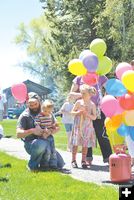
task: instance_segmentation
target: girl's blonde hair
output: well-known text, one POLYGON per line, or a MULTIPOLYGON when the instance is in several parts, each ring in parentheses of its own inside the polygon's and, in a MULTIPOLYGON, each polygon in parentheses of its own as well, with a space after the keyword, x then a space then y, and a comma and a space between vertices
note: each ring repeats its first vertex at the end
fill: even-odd
POLYGON ((80 86, 80 92, 85 91, 86 91, 91 94, 94 95, 96 95, 96 91, 97 92, 95 88, 95 87, 90 86, 86 84, 84 84, 80 86))
POLYGON ((44 108, 53 108, 54 106, 54 104, 52 100, 46 99, 48 100, 46 100, 43 102, 41 107, 44 108))
POLYGON ((66 102, 67 101, 70 99, 74 100, 73 99, 73 98, 71 94, 69 93, 66 98, 66 102))

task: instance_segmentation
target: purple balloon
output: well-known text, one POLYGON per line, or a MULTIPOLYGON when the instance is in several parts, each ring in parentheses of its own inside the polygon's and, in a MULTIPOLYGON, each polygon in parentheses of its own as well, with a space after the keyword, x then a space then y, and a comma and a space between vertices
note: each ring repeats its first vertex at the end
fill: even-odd
POLYGON ((97 54, 95 54, 91 52, 92 53, 88 53, 86 54, 82 57, 82 61, 84 65, 88 71, 89 72, 95 72, 98 66, 98 57, 95 55, 97 54))

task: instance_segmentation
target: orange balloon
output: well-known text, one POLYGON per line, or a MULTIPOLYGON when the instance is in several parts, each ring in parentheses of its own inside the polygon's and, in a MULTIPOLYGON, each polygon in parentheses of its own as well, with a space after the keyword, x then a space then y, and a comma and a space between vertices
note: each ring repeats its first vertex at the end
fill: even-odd
POLYGON ((108 131, 113 131, 117 130, 117 128, 121 125, 122 121, 122 115, 120 114, 118 115, 116 115, 111 118, 108 118, 108 116, 105 120, 105 126, 108 131))
POLYGON ((113 126, 118 128, 121 124, 122 122, 122 115, 120 114, 118 115, 116 115, 111 118, 112 122, 112 124, 113 126))

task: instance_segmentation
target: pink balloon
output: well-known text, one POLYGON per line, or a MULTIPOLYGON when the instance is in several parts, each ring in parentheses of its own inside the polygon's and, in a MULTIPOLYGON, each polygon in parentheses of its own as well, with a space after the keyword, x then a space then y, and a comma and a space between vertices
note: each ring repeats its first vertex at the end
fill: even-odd
POLYGON ((119 101, 120 97, 117 101, 118 101, 117 109, 115 114, 121 114, 125 111, 124 110, 120 105, 119 101))
POLYGON ((103 97, 101 103, 101 109, 103 113, 104 113, 106 117, 113 117, 111 116, 115 115, 116 112, 119 104, 116 98, 111 95, 107 95, 103 97))
POLYGON ((124 72, 129 71, 127 70, 132 70, 132 66, 128 63, 124 62, 121 63, 120 62, 116 68, 116 72, 115 70, 117 78, 121 80, 121 78, 124 72))
POLYGON ((14 98, 20 103, 24 103, 26 101, 27 95, 27 88, 25 84, 23 83, 18 83, 20 84, 15 84, 11 87, 11 91, 14 98))
POLYGON ((91 86, 97 84, 99 77, 96 73, 92 72, 94 73, 89 73, 91 72, 87 73, 87 74, 82 76, 82 79, 84 83, 90 85, 91 86))

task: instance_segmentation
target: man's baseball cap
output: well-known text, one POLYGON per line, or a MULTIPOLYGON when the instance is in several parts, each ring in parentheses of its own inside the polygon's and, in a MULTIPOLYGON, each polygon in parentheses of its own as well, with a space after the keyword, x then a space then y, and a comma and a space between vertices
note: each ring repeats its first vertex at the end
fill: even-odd
POLYGON ((41 100, 40 96, 38 94, 34 92, 29 92, 28 95, 28 102, 33 102, 38 100, 39 102, 41 100))

